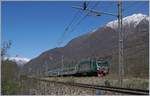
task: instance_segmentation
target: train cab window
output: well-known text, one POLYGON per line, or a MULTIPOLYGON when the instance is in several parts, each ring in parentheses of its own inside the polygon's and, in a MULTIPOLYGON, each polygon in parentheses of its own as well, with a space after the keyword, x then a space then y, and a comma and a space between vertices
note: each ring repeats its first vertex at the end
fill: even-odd
POLYGON ((98 63, 97 64, 102 67, 103 66, 108 66, 108 62, 106 61, 98 61, 98 63))

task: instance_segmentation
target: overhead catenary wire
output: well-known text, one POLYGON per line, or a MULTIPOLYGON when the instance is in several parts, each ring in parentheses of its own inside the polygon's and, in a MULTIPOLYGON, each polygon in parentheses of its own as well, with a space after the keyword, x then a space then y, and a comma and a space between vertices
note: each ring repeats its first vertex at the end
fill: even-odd
MULTIPOLYGON (((75 19, 77 14, 78 14, 80 10, 79 10, 74 17, 70 24, 66 27, 64 32, 63 33, 62 38, 61 36, 60 42, 58 42, 60 46, 63 42, 63 39, 67 33, 71 33, 71 32, 75 31, 75 30, 81 23, 85 18, 86 20, 86 18, 89 14, 91 12, 87 12, 86 15, 83 16, 74 26, 71 30, 72 31, 69 31, 70 25, 71 27, 75 19)), ((94 9, 98 6, 99 2, 96 2, 94 5, 94 7, 93 5, 91 9, 94 9)), ((89 1, 87 4, 88 7, 89 3, 89 1)), ((109 5, 110 6, 114 3, 112 3, 109 5)), ((108 11, 108 6, 107 8, 108 11)))
MULTIPOLYGON (((87 14, 82 18, 80 20, 76 25, 70 32, 73 32, 80 24, 85 18, 86 20, 86 18, 89 14, 91 12, 87 12, 87 14)), ((96 2, 92 8, 90 9, 95 9, 99 4, 99 2, 96 2)), ((109 6, 112 6, 113 4, 114 3, 110 3, 109 6)), ((108 6, 106 10, 110 9, 108 8, 108 6)))
MULTIPOLYGON (((73 26, 73 22, 74 22, 76 18, 78 13, 80 12, 78 10, 76 14, 69 24, 65 29, 65 31, 64 31, 62 36, 59 40, 58 45, 61 45, 62 44, 64 40, 63 40, 66 34, 67 36, 67 33, 70 33, 74 31, 75 31, 75 30, 81 23, 85 18, 86 20, 86 16, 87 18, 90 12, 87 12, 74 26, 74 27, 72 27, 72 28, 69 32, 70 26, 72 26, 73 26)), ((92 9, 96 8, 99 3, 100 2, 96 2, 92 8, 90 9, 92 9)), ((89 1, 87 4, 88 7, 89 3, 89 1)), ((110 7, 112 4, 111 2, 110 7)), ((108 11, 108 6, 107 9, 108 11)))
MULTIPOLYGON (((105 11, 109 11, 107 10, 110 9, 111 5, 112 7, 114 3, 111 1, 109 1, 109 3, 106 9, 105 10, 105 11)), ((92 24, 91 22, 89 26, 92 26, 92 24)), ((93 29, 92 27, 92 32, 93 30, 93 29)), ((98 29, 96 28, 94 28, 94 29, 98 29)), ((100 5, 100 4, 99 3, 99 5, 100 5)))
POLYGON ((65 34, 67 34, 67 30, 68 31, 70 27, 73 23, 77 17, 79 13, 79 11, 77 11, 70 23, 69 23, 62 34, 57 43, 58 45, 61 44, 63 37, 64 39, 65 34))
MULTIPOLYGON (((73 32, 80 24, 85 18, 86 20, 86 18, 89 14, 91 12, 87 12, 87 14, 82 18, 80 20, 76 25, 73 29, 72 27, 72 30, 69 32, 73 32)), ((90 9, 93 9, 97 7, 99 3, 100 2, 96 2, 92 8, 90 9)), ((112 3, 109 5, 110 6, 114 3, 112 3)), ((108 11, 108 6, 107 8, 108 11)))
MULTIPOLYGON (((73 32, 81 23, 85 18, 86 20, 86 18, 89 14, 91 12, 87 12, 76 24, 71 30, 70 32, 69 30, 69 33, 73 32)), ((90 9, 93 9, 97 6, 99 2, 96 2, 92 8, 90 9)))
MULTIPOLYGON (((63 43, 63 39, 68 32, 69 28, 71 27, 78 16, 80 12, 80 10, 78 10, 71 21, 65 29, 63 33, 59 39, 56 46, 58 45, 58 46, 62 44, 63 43)), ((86 3, 88 7, 89 3, 89 2, 86 3)))

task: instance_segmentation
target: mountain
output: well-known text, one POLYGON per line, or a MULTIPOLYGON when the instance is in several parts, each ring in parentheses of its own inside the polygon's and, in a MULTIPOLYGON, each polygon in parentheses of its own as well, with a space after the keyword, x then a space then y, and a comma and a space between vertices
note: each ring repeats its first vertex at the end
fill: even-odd
MULTIPOLYGON (((29 61, 24 67, 24 72, 28 75, 32 75, 39 76, 37 75, 43 76, 45 72, 45 70, 50 69, 61 67, 61 60, 63 55, 64 57, 64 66, 66 66, 69 64, 74 64, 81 61, 82 59, 94 57, 100 58, 101 57, 105 58, 109 58, 111 62, 110 69, 110 74, 115 75, 119 74, 118 73, 118 36, 117 21, 116 20, 110 22, 104 26, 100 28, 99 28, 94 32, 90 32, 81 36, 75 38, 70 41, 66 46, 58 48, 51 49, 44 52, 37 57, 29 61)), ((149 55, 149 17, 143 14, 139 13, 140 14, 135 14, 123 18, 123 22, 124 42, 124 60, 125 76, 147 77, 148 77, 149 55)))
MULTIPOLYGON (((146 15, 139 13, 138 14, 134 14, 130 16, 125 17, 125 19, 124 17, 122 23, 123 21, 123 27, 128 27, 126 26, 130 27, 133 26, 131 27, 136 27, 141 21, 145 19, 148 20, 149 20, 149 17, 146 15)), ((118 22, 119 21, 116 20, 112 21, 106 24, 107 27, 112 27, 110 28, 117 29, 118 27, 118 22)))
POLYGON ((14 62, 16 62, 17 65, 22 66, 27 63, 30 59, 22 57, 8 57, 10 58, 6 57, 8 58, 4 58, 14 62))

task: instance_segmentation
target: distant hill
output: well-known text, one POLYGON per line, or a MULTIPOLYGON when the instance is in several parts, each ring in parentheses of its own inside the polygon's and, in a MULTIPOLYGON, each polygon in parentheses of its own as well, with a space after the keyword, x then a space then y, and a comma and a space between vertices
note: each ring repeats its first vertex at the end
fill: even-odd
MULTIPOLYGON (((56 68, 61 66, 61 58, 63 54, 64 56, 64 64, 70 64, 78 62, 83 59, 90 57, 110 57, 111 62, 110 73, 111 74, 118 74, 118 36, 117 25, 117 21, 112 21, 107 24, 103 27, 99 28, 94 32, 91 32, 78 37, 72 40, 65 46, 60 48, 56 48, 43 52, 42 54, 35 58, 29 61, 24 67, 24 73, 28 74, 29 75, 44 75, 45 69, 48 65, 49 70, 50 69, 56 68)), ((143 14, 138 13, 140 14, 134 14, 130 16, 123 18, 123 22, 124 40, 124 59, 125 75, 129 76, 148 77, 149 55, 148 56, 149 50, 149 17, 143 14)))

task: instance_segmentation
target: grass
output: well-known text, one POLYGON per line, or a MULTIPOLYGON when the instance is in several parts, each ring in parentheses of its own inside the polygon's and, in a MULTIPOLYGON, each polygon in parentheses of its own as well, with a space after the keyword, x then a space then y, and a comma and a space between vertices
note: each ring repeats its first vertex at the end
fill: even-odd
MULTIPOLYGON (((80 83, 89 84, 101 85, 105 85, 104 81, 105 82, 107 80, 109 82, 110 86, 118 86, 118 82, 117 78, 110 79, 110 77, 101 78, 97 77, 49 77, 47 78, 43 78, 45 79, 57 81, 68 82, 80 83)), ((149 81, 148 79, 139 78, 135 78, 131 77, 133 78, 127 78, 123 79, 123 87, 128 88, 143 89, 148 89, 149 81)))

